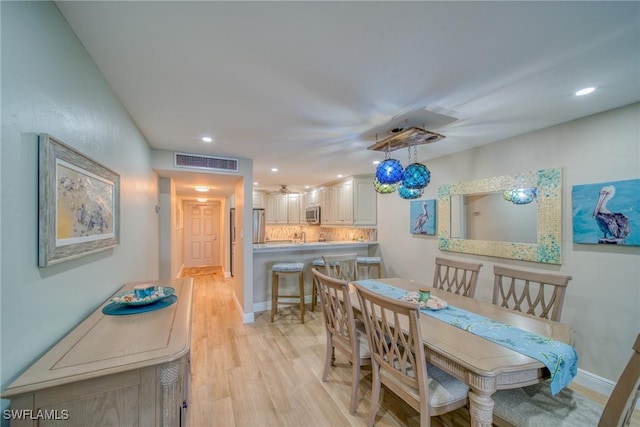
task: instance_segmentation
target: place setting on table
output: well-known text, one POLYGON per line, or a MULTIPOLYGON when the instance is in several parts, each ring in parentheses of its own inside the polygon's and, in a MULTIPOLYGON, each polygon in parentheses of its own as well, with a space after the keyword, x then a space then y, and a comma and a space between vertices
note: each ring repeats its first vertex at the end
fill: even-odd
POLYGON ((111 298, 109 304, 102 308, 103 313, 109 315, 128 315, 154 311, 171 305, 177 301, 177 296, 173 287, 163 286, 159 286, 152 283, 134 285, 132 289, 118 293, 111 298))
MULTIPOLYGON (((485 346, 471 336, 462 335, 448 328, 443 328, 424 318, 420 323, 428 322, 428 327, 423 324, 423 335, 426 348, 438 355, 435 359, 440 361, 439 367, 444 368, 470 385, 470 396, 475 393, 479 396, 488 397, 498 389, 514 388, 542 382, 547 375, 528 360, 520 356, 506 353, 492 343, 526 356, 541 363, 548 369, 549 385, 552 395, 556 394, 570 383, 577 374, 578 354, 571 345, 571 328, 558 322, 542 319, 506 309, 487 303, 433 288, 406 279, 393 278, 359 280, 352 283, 389 298, 419 303, 420 313, 425 318, 433 318, 489 342, 485 346), (430 334, 434 336, 433 342, 428 338, 430 334), (475 380, 467 378, 475 375, 475 380), (443 356, 446 362, 442 363, 443 356)), ((492 406, 482 399, 469 399, 476 411, 472 411, 472 425, 484 425, 491 422, 492 406)))

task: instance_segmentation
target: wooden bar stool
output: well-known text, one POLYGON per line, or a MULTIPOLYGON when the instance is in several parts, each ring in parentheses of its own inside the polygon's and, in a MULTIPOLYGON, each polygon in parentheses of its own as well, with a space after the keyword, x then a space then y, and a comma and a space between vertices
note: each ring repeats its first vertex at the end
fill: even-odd
POLYGON ((380 278, 381 272, 381 257, 358 257, 357 260, 358 271, 361 267, 365 269, 367 275, 361 276, 359 273, 358 277, 359 279, 380 278), (371 268, 376 268, 376 277, 370 277, 370 272, 371 268))
POLYGON ((304 263, 277 263, 272 266, 272 293, 271 316, 271 322, 273 322, 277 311, 278 305, 300 305, 301 317, 301 322, 304 323, 305 306, 304 295, 304 282, 303 275, 304 263), (279 293, 279 282, 280 276, 284 276, 297 275, 299 283, 299 295, 288 295, 279 293), (288 301, 280 302, 278 298, 295 298, 300 300, 298 301, 288 301))

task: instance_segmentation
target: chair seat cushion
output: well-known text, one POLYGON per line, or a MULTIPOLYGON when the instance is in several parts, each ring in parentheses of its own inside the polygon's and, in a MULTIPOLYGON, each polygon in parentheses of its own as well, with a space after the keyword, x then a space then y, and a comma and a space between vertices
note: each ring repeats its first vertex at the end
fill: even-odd
POLYGON ((303 271, 304 267, 304 263, 277 263, 279 264, 274 264, 272 267, 272 271, 277 272, 299 272, 303 271))
POLYGON ((452 403, 463 399, 467 397, 469 388, 465 383, 459 380, 440 369, 430 364, 427 364, 427 369, 429 381, 428 387, 431 407, 436 408, 448 405, 452 403))
MULTIPOLYGON (((439 368, 427 363, 428 385, 427 385, 431 407, 436 408, 443 407, 464 399, 468 396, 469 387, 463 382, 457 379, 439 368)), ((419 400, 419 390, 405 383, 400 384, 389 374, 382 368, 380 372, 381 377, 385 377, 389 380, 394 382, 413 395, 416 400, 419 400)), ((414 373, 411 368, 406 373, 413 378, 414 373)))
POLYGON ((377 264, 381 263, 381 258, 379 257, 358 257, 357 259, 357 263, 362 264, 377 264))
POLYGON ((566 388, 554 396, 551 395, 548 382, 511 390, 504 390, 496 392, 493 397, 495 403, 494 414, 514 425, 525 427, 546 427, 551 426, 555 427, 566 426, 575 427, 596 426, 602 413, 603 407, 573 390, 566 388))

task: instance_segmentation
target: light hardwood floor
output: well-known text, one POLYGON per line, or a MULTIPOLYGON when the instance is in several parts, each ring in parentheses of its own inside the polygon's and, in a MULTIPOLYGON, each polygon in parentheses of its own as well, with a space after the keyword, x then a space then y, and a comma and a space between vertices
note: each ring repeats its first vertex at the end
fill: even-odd
MULTIPOLYGON (((336 366, 332 368, 327 383, 321 380, 326 345, 323 319, 320 311, 311 312, 308 304, 304 324, 300 324, 299 311, 293 307, 280 310, 274 323, 269 323, 269 312, 256 313, 255 323, 243 325, 234 305, 230 280, 223 277, 221 269, 194 269, 185 269, 184 275, 193 276, 195 285, 192 339, 192 377, 188 415, 189 427, 318 426, 365 426, 370 404, 371 372, 370 367, 363 367, 357 411, 355 415, 349 414, 351 368, 347 360, 340 352, 336 350, 336 366)), ((419 426, 419 414, 383 387, 382 402, 375 426, 419 426)), ((469 418, 467 409, 460 410, 432 419, 432 426, 469 426, 469 418)), ((639 415, 636 411, 631 426, 640 427, 639 415)), ((606 399, 601 395, 593 395, 603 403, 606 399)))

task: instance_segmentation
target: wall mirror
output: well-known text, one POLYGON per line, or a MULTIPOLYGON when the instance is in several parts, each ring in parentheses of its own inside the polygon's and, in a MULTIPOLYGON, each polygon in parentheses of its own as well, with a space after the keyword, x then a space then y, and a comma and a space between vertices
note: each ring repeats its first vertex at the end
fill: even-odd
POLYGON ((561 264, 561 226, 562 172, 560 168, 546 169, 439 186, 437 211, 439 250, 457 252, 553 264, 561 264), (511 192, 517 189, 524 189, 535 192, 536 197, 529 204, 519 204, 510 199, 511 192))

